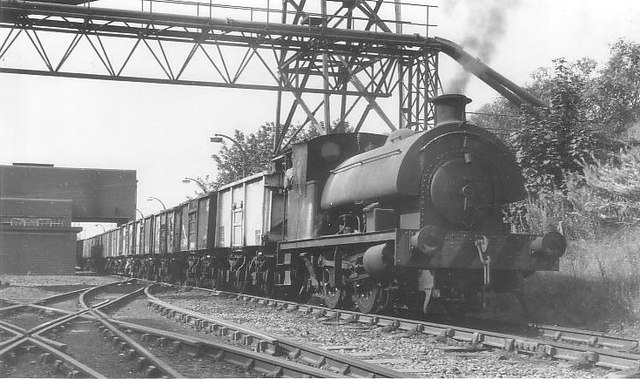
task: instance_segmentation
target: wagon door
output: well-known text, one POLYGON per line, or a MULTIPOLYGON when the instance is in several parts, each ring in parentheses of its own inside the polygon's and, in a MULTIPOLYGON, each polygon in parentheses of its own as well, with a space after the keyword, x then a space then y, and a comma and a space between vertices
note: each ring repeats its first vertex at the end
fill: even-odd
POLYGON ((232 247, 240 247, 244 245, 243 225, 244 223, 243 217, 245 200, 245 189, 244 184, 237 186, 232 189, 232 211, 231 215, 232 231, 232 247))
POLYGON ((198 222, 198 200, 193 200, 189 202, 188 217, 187 216, 188 225, 188 250, 192 251, 197 249, 198 222))

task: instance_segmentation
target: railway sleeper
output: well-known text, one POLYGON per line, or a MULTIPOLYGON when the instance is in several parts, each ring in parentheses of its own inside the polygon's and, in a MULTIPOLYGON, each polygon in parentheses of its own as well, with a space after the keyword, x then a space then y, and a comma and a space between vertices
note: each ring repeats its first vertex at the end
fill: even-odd
POLYGON ((147 358, 145 357, 138 357, 135 362, 135 371, 138 372, 146 371, 149 365, 149 362, 147 358))
POLYGON ((304 364, 317 368, 323 367, 327 363, 326 357, 314 354, 307 352, 300 352, 296 360, 304 364))
POLYGON ((247 371, 251 369, 255 363, 254 359, 246 357, 231 353, 226 353, 224 359, 225 361, 234 365, 240 367, 245 371, 247 371))
POLYGON ((128 362, 136 360, 138 357, 138 353, 135 349, 131 348, 127 348, 129 349, 125 349, 124 354, 125 362, 128 362))
POLYGON ((153 377, 159 377, 160 375, 160 370, 154 365, 149 365, 146 370, 145 373, 146 376, 150 378, 153 377))
POLYGON ((53 359, 53 358, 52 354, 48 352, 45 352, 41 354, 39 358, 41 363, 45 364, 49 364, 53 359))
POLYGON ((202 351, 201 347, 199 343, 195 343, 197 344, 184 344, 182 345, 182 349, 181 351, 194 358, 197 358, 202 356, 202 351))
POLYGON ((68 374, 67 372, 67 378, 76 378, 85 377, 83 376, 81 371, 77 370, 73 369, 75 370, 71 370, 68 374))

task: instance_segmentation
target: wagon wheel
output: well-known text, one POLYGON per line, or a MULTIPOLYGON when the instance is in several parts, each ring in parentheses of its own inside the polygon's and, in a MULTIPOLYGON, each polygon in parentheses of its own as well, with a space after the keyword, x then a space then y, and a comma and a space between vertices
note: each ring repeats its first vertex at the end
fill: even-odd
POLYGON ((371 313, 377 309, 383 292, 379 284, 369 280, 364 280, 354 285, 355 301, 357 308, 363 313, 371 313))
POLYGON ((323 296, 324 301, 326 306, 332 309, 337 308, 342 305, 344 298, 344 293, 343 289, 338 287, 335 282, 335 268, 331 267, 327 267, 324 271, 323 286, 322 290, 323 296))

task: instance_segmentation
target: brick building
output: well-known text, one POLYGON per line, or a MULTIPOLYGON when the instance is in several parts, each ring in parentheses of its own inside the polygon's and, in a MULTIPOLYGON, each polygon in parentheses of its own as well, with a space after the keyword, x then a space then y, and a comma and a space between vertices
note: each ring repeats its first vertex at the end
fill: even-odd
POLYGON ((75 265, 75 254, 71 254, 69 249, 75 246, 77 233, 83 228, 71 227, 73 200, 0 198, 0 260, 0 273, 62 274, 73 274, 75 265))

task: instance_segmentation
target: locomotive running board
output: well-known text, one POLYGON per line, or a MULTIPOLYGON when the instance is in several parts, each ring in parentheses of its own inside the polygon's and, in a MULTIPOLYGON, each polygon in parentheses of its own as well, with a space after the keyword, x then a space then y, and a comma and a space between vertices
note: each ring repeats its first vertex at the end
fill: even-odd
POLYGON ((356 233, 335 235, 323 236, 311 239, 288 241, 279 242, 279 251, 308 249, 323 248, 334 246, 342 246, 347 245, 352 246, 355 244, 368 244, 373 243, 396 242, 399 233, 404 234, 407 230, 400 229, 390 230, 390 231, 366 233, 356 233))
MULTIPOLYGON (((364 249, 377 244, 392 243, 394 247, 394 266, 399 267, 407 267, 421 269, 482 269, 482 263, 479 259, 475 242, 480 234, 474 232, 458 231, 448 231, 444 234, 442 246, 433 252, 425 253, 411 247, 411 238, 419 231, 412 229, 396 229, 381 232, 345 234, 325 236, 309 239, 279 242, 279 252, 299 252, 345 246, 352 248, 358 246, 364 249)), ((488 242, 488 253, 491 257, 493 270, 516 270, 559 271, 559 261, 558 257, 532 253, 532 241, 539 235, 501 233, 486 234, 488 242)))

